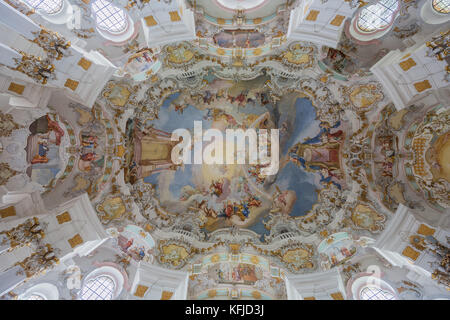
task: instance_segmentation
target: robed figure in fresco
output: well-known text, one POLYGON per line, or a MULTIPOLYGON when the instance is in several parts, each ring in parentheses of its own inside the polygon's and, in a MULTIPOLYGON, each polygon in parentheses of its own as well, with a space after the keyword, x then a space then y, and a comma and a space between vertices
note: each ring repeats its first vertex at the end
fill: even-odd
POLYGON ((335 170, 340 168, 339 159, 339 155, 340 143, 327 143, 312 145, 301 143, 297 143, 289 150, 289 155, 293 161, 300 165, 304 168, 308 170, 319 170, 323 168, 331 170, 335 170))
POLYGON ((27 139, 27 144, 26 149, 27 155, 26 159, 28 164, 30 164, 26 171, 31 180, 43 186, 47 186, 57 175, 61 168, 60 153, 60 147, 63 143, 62 140, 65 134, 63 129, 60 124, 57 116, 53 114, 47 114, 35 120, 29 127, 30 134, 27 139))

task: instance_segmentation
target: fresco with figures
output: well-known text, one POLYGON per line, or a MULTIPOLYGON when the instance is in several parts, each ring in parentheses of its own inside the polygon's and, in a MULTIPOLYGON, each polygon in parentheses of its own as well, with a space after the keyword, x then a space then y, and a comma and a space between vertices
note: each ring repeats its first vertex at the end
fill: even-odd
POLYGON ((127 158, 126 181, 133 183, 140 179, 155 186, 162 208, 173 214, 180 214, 190 210, 204 221, 203 229, 208 232, 231 226, 250 229, 261 235, 269 233, 264 224, 265 218, 270 214, 298 217, 306 215, 318 200, 318 193, 332 185, 341 190, 347 188, 342 167, 342 147, 346 134, 347 125, 342 121, 332 124, 318 120, 316 109, 310 100, 295 94, 288 95, 278 102, 273 104, 264 88, 265 76, 253 80, 236 82, 210 77, 202 95, 193 95, 186 91, 171 94, 162 103, 160 116, 154 120, 133 118, 128 120, 126 131, 129 146, 132 150, 127 158), (183 128, 193 131, 194 121, 202 121, 203 130, 213 128, 221 130, 252 127, 261 129, 280 128, 280 167, 278 173, 272 176, 261 175, 261 165, 217 165, 173 164, 170 158, 172 149, 176 143, 170 139, 172 131, 183 128))
POLYGON ((61 124, 59 121, 59 117, 55 114, 47 114, 35 120, 29 127, 30 135, 28 136, 26 149, 27 153, 27 161, 29 164, 27 171, 32 180, 43 186, 50 184, 52 180, 56 177, 63 167, 60 155, 63 140, 66 136, 61 124))

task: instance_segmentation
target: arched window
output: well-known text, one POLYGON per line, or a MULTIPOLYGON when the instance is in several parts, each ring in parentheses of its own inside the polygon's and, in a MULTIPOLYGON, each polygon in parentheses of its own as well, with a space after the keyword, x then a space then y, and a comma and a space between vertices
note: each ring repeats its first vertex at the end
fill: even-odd
POLYGON ((88 281, 82 288, 80 299, 85 300, 112 300, 113 294, 115 287, 115 283, 113 279, 108 276, 102 275, 88 281))
POLYGON ((231 10, 239 10, 237 9, 245 10, 249 10, 254 9, 258 7, 261 7, 268 0, 248 0, 244 1, 240 0, 216 0, 220 7, 225 8, 231 10))
POLYGON ((28 5, 35 9, 39 10, 43 10, 45 13, 50 14, 55 14, 61 11, 63 4, 63 0, 24 0, 28 5))
POLYGON ((387 27, 392 24, 394 18, 394 14, 398 11, 399 4, 398 0, 380 0, 378 3, 364 7, 361 11, 358 17, 357 25, 360 30, 364 32, 372 32, 383 29, 387 27))
POLYGON ((432 6, 437 12, 441 13, 446 14, 450 13, 450 0, 433 0, 432 2, 432 6))
POLYGON ((124 10, 114 5, 110 2, 105 0, 97 0, 92 3, 92 7, 93 13, 95 17, 97 25, 100 29, 107 31, 111 33, 121 33, 127 29, 128 25, 126 13, 125 14, 124 10))
POLYGON ((123 273, 115 267, 107 266, 101 266, 103 267, 96 268, 85 277, 81 288, 78 293, 78 298, 82 300, 113 300, 117 298, 122 291, 125 279, 123 273))
POLYGON ((360 295, 360 299, 365 300, 395 300, 395 295, 390 292, 386 290, 382 290, 381 288, 373 286, 366 286, 361 290, 360 295))
POLYGON ((19 300, 58 300, 59 296, 58 290, 56 286, 50 283, 40 283, 30 288, 18 297, 19 300))

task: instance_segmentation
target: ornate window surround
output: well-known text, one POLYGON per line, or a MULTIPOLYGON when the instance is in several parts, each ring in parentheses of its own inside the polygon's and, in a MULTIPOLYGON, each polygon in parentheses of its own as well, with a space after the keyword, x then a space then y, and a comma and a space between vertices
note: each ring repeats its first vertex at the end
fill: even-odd
POLYGON ((450 2, 447 1, 449 0, 432 0, 432 6, 435 11, 441 14, 449 14, 450 12, 450 2), (442 2, 446 2, 447 5, 444 10, 445 10, 448 12, 444 12, 437 9, 436 6, 437 4, 441 4, 442 2))
MULTIPOLYGON (((135 30, 134 22, 128 13, 124 12, 125 17, 126 21, 125 20, 126 25, 125 29, 118 32, 110 31, 102 27, 97 24, 96 15, 92 9, 92 15, 96 23, 96 29, 99 34, 106 39, 111 41, 115 43, 121 43, 130 40, 130 38, 134 36, 135 30)), ((123 8, 118 7, 119 9, 124 10, 123 8)), ((104 0, 111 3, 112 1, 104 0)), ((95 2, 90 5, 92 6, 95 2)))
POLYGON ((45 13, 50 15, 59 13, 63 8, 64 2, 63 0, 23 0, 27 5, 33 8, 38 11, 45 12, 45 13), (50 11, 48 11, 42 8, 39 8, 42 4, 48 8, 54 9, 50 11), (54 7, 59 7, 57 8, 54 7))
POLYGON ((420 10, 420 16, 425 23, 434 25, 437 24, 442 24, 449 21, 450 19, 450 14, 446 13, 443 13, 439 12, 433 7, 432 0, 428 0, 430 1, 425 1, 420 10))
POLYGON ((377 277, 370 273, 361 273, 347 283, 347 289, 348 293, 350 293, 354 300, 363 300, 361 297, 361 293, 363 289, 369 286, 372 287, 376 287, 384 291, 388 291, 390 293, 394 296, 393 300, 398 300, 399 298, 398 292, 386 281, 378 277, 377 277))
MULTIPOLYGON (((63 24, 67 23, 70 19, 72 19, 74 11, 72 6, 68 0, 61 0, 61 6, 60 10, 54 13, 46 13, 45 11, 41 10, 37 10, 38 12, 43 18, 51 23, 56 24, 63 24)), ((31 7, 27 2, 26 4, 31 7)))
POLYGON ((124 286, 124 281, 125 281, 124 277, 121 272, 116 268, 109 266, 104 266, 97 268, 88 274, 83 281, 81 288, 78 294, 78 298, 81 300, 81 294, 84 286, 90 281, 102 276, 106 276, 112 279, 114 283, 114 289, 112 297, 112 301, 113 300, 118 297, 122 290, 124 286))
MULTIPOLYGON (((268 3, 268 0, 256 0, 252 5, 247 8, 243 8, 243 11, 247 12, 251 12, 263 7, 264 6, 268 3)), ((234 12, 239 9, 237 4, 236 6, 232 5, 231 6, 226 4, 226 1, 222 0, 214 0, 214 1, 220 8, 225 10, 228 11, 234 12)), ((235 2, 237 1, 232 1, 235 2)))
POLYGON ((371 41, 379 38, 389 32, 393 25, 393 24, 399 13, 401 5, 401 1, 397 1, 397 6, 396 10, 392 13, 390 22, 387 26, 371 31, 365 31, 360 29, 358 25, 358 21, 360 17, 361 12, 365 9, 365 6, 359 9, 351 21, 349 29, 351 36, 360 41, 365 42, 371 41))
POLYGON ((18 299, 21 300, 27 300, 33 296, 39 296, 43 298, 45 300, 58 300, 59 298, 59 294, 58 290, 56 286, 50 283, 40 283, 38 284, 33 286, 26 290, 23 294, 19 295, 18 299))
POLYGON ((362 300, 395 300, 395 296, 389 291, 384 290, 378 287, 372 286, 366 286, 361 289, 359 293, 361 301, 362 300), (365 293, 368 291, 373 294, 371 296, 367 296, 369 295, 365 293), (379 295, 383 296, 386 299, 378 299, 379 295), (371 290, 376 290, 376 292, 375 293, 371 290), (385 295, 386 292, 388 296, 385 295))

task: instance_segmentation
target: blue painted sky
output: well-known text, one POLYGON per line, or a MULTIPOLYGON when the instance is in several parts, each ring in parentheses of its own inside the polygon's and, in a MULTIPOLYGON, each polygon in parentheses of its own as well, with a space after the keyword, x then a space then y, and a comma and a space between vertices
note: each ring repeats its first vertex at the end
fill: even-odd
MULTIPOLYGON (((303 216, 308 212, 317 201, 318 196, 315 191, 316 187, 314 183, 315 175, 305 171, 292 163, 288 163, 279 173, 275 184, 276 184, 283 190, 295 190, 297 198, 290 216, 303 216)), ((316 116, 316 111, 310 100, 303 98, 298 98, 295 103, 295 119, 292 127, 295 129, 290 133, 290 137, 283 148, 282 153, 285 154, 292 145, 303 140, 306 136, 314 136, 319 130, 319 121, 315 120, 316 116)), ((263 225, 262 219, 248 229, 256 232, 261 235, 270 233, 263 225)))
POLYGON ((307 136, 313 136, 319 132, 319 121, 315 120, 316 116, 316 111, 312 104, 310 100, 306 98, 298 98, 295 103, 295 119, 292 128, 294 128, 293 132, 291 132, 289 140, 287 142, 284 146, 282 151, 284 155, 288 150, 288 148, 294 145, 295 143, 303 141, 307 136))

